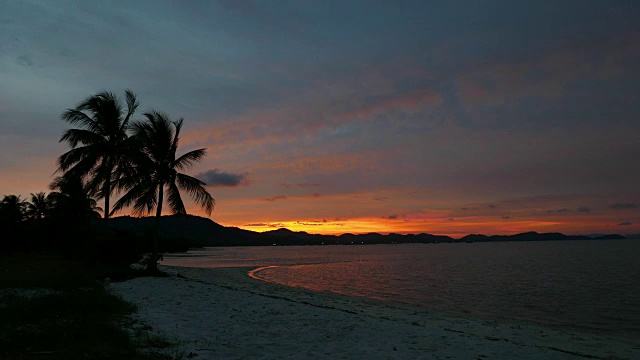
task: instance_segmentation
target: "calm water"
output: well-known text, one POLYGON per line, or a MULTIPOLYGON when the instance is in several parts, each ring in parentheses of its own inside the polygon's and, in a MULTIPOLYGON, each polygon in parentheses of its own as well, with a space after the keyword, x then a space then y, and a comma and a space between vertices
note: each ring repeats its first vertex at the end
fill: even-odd
POLYGON ((166 257, 165 264, 196 267, 277 266, 260 271, 255 274, 265 280, 314 290, 366 297, 388 301, 407 303, 443 311, 468 314, 486 318, 534 322, 552 326, 578 328, 619 336, 640 342, 640 241, 579 241, 449 244, 426 244, 347 246, 213 248, 192 253, 197 256, 166 257))

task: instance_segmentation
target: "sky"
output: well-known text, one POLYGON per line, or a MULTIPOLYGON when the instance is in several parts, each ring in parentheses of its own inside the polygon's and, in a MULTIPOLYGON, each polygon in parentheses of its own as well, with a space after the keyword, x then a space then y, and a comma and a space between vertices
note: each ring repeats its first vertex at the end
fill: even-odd
MULTIPOLYGON (((56 175, 56 158, 70 148, 58 139, 69 125, 60 120, 61 113, 92 94, 107 90, 123 96, 125 88, 135 91, 142 105, 134 118, 154 109, 185 120, 178 153, 204 147, 209 151, 205 159, 188 172, 206 182, 217 204, 210 218, 221 224, 262 232, 280 227, 326 234, 381 232, 446 234, 456 236, 472 233, 507 234, 530 231, 576 234, 615 233, 640 233, 640 21, 640 3, 633 1, 455 1, 341 1, 325 0, 273 1, 64 1, 0 0, 0 195, 43 192, 56 175)), ((189 213, 207 216, 189 202, 189 213)))

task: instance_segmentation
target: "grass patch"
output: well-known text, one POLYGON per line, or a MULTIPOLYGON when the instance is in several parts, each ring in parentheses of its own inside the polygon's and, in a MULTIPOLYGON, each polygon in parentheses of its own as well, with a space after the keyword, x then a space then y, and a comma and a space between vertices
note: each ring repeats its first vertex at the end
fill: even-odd
POLYGON ((0 270, 0 359, 73 359, 77 358, 98 359, 171 359, 166 355, 141 353, 138 347, 144 345, 131 339, 128 333, 121 325, 127 321, 126 316, 135 310, 135 306, 106 291, 100 281, 106 277, 128 278, 139 274, 122 268, 108 268, 91 266, 50 257, 37 257, 17 256, 12 258, 2 258, 0 270), (22 296, 9 288, 51 289, 45 295, 30 297, 22 296))

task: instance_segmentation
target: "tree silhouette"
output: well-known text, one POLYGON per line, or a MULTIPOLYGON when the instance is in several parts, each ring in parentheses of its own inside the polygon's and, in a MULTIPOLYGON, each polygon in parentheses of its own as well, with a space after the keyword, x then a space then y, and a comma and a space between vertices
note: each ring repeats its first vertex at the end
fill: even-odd
POLYGON ((48 199, 52 216, 58 220, 67 221, 76 225, 87 225, 91 219, 99 219, 101 208, 97 207, 97 201, 91 197, 88 187, 83 182, 81 178, 76 176, 67 175, 65 176, 57 177, 49 187, 53 191, 49 194, 48 199))
POLYGON ((163 206, 164 198, 166 190, 167 203, 174 214, 186 214, 186 209, 182 200, 179 189, 186 191, 196 203, 204 209, 208 215, 213 211, 215 201, 204 187, 205 183, 195 178, 180 172, 188 169, 203 158, 206 154, 206 149, 199 149, 188 152, 177 158, 176 155, 183 118, 172 122, 166 114, 154 111, 144 114, 146 121, 136 122, 131 126, 134 132, 133 137, 138 144, 141 152, 136 156, 132 156, 133 161, 129 167, 130 171, 127 176, 121 178, 119 184, 127 191, 114 205, 112 213, 128 206, 133 206, 133 215, 150 214, 155 207, 156 213, 156 226, 154 238, 153 252, 148 260, 147 267, 151 270, 157 270, 158 252, 158 228, 163 206))
POLYGON ((25 215, 30 219, 36 220, 41 219, 48 215, 50 208, 50 204, 49 200, 44 192, 38 192, 37 194, 31 193, 31 201, 26 203, 26 208, 25 215))
POLYGON ((4 223, 10 224, 14 224, 23 221, 25 218, 25 214, 26 202, 17 195, 5 195, 0 202, 0 221, 4 223))
POLYGON ((88 97, 74 108, 66 110, 62 115, 61 119, 79 127, 66 130, 59 142, 66 141, 73 148, 58 158, 59 170, 76 178, 88 178, 86 188, 91 194, 104 199, 104 217, 108 220, 110 213, 110 196, 114 190, 112 184, 121 172, 127 153, 132 151, 132 143, 126 134, 130 119, 139 105, 134 93, 126 89, 126 113, 118 97, 110 92, 104 92, 88 97))
POLYGON ((21 224, 25 217, 24 213, 26 205, 25 201, 16 195, 5 195, 0 202, 0 249, 6 250, 10 253, 19 248, 22 242, 17 239, 21 239, 20 232, 21 224))

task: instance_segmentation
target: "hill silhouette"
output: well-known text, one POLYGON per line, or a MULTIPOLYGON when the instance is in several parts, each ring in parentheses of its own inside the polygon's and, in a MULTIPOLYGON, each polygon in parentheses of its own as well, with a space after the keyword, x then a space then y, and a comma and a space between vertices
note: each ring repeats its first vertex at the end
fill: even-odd
MULTIPOLYGON (((578 235, 566 235, 559 233, 546 233, 528 232, 512 235, 494 235, 470 234, 460 239, 456 239, 443 235, 434 235, 425 233, 415 234, 401 234, 391 233, 386 235, 377 233, 330 235, 312 234, 302 231, 294 231, 284 228, 261 233, 232 227, 225 227, 207 218, 189 215, 171 215, 162 217, 159 221, 159 231, 162 236, 173 238, 181 238, 199 246, 245 246, 298 245, 323 245, 338 244, 343 245, 405 243, 450 243, 473 242, 528 241, 571 240, 586 240, 599 239, 603 240, 624 239, 623 236, 615 234, 593 237, 578 235)), ((128 230, 141 235, 152 230, 156 220, 154 217, 142 217, 138 218, 127 216, 111 218, 110 226, 116 229, 128 230)))

